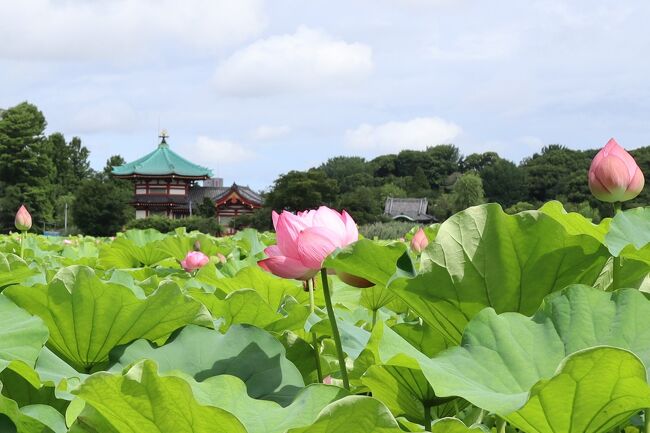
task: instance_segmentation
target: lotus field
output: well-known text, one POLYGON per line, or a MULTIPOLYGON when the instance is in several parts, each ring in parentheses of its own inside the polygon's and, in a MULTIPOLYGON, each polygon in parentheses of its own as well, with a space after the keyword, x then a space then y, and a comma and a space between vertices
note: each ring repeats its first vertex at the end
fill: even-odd
POLYGON ((559 202, 548 202, 538 210, 508 215, 496 203, 476 206, 454 215, 444 222, 409 232, 404 239, 389 241, 361 239, 351 215, 324 207, 303 213, 274 213, 275 233, 259 233, 249 228, 225 239, 182 230, 165 234, 152 230, 129 230, 110 240, 89 237, 47 238, 26 232, 32 224, 28 212, 19 211, 15 225, 22 232, 0 236, 0 432, 54 433, 276 433, 525 432, 529 433, 650 432, 650 299, 650 208, 620 209, 620 202, 644 186, 633 170, 616 176, 596 166, 603 161, 616 168, 606 154, 595 160, 589 183, 603 201, 614 196, 616 215, 596 224, 576 213, 567 213, 559 202))

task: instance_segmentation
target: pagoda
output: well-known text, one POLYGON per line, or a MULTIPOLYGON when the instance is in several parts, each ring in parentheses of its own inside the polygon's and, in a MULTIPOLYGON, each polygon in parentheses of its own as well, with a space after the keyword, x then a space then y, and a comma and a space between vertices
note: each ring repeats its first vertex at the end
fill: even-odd
POLYGON ((196 182, 208 179, 212 176, 211 170, 190 162, 171 150, 167 142, 168 134, 163 130, 160 135, 161 142, 154 151, 132 162, 119 166, 113 167, 112 174, 115 178, 132 180, 134 187, 134 195, 131 204, 135 209, 135 215, 137 219, 155 215, 173 218, 185 217, 191 213, 190 191, 197 188, 196 182))

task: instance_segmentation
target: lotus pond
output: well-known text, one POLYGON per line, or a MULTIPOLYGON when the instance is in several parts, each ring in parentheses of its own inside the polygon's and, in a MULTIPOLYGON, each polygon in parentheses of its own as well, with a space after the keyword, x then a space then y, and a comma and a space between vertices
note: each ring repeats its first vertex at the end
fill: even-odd
POLYGON ((112 240, 81 237, 64 239, 27 235, 22 244, 19 234, 0 236, 0 432, 54 433, 276 433, 525 432, 529 433, 646 432, 644 411, 650 407, 650 302, 646 296, 650 288, 650 207, 627 210, 596 225, 578 214, 566 213, 560 204, 552 201, 539 210, 507 215, 495 204, 472 207, 424 230, 430 244, 419 254, 410 249, 408 239, 387 242, 362 239, 330 255, 325 262, 350 390, 345 389, 320 279, 313 279, 314 309, 304 282, 276 277, 257 266, 267 247, 275 242, 274 234, 246 230, 225 239, 181 230, 166 235, 153 230, 129 230, 112 240), (210 257, 210 263, 188 273, 179 263, 194 249, 210 257), (351 275, 370 282, 373 286, 359 289, 342 282, 337 275, 351 275))

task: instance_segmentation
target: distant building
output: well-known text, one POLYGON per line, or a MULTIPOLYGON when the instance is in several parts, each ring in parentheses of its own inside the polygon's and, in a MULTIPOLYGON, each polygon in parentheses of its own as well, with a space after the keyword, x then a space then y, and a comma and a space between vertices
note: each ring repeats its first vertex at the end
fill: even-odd
POLYGON ((212 173, 209 169, 190 162, 171 150, 167 141, 168 136, 164 130, 160 135, 161 141, 157 148, 152 152, 132 162, 113 168, 112 175, 116 178, 132 180, 134 187, 134 195, 130 204, 135 208, 135 217, 139 219, 154 215, 158 215, 174 218, 188 217, 201 204, 206 196, 214 203, 216 217, 221 224, 227 224, 233 217, 252 212, 263 204, 259 194, 247 187, 234 184, 229 187, 224 187, 222 178, 211 178, 212 173), (203 185, 199 185, 198 181, 203 181, 203 185))
POLYGON ((384 214, 390 217, 394 220, 404 220, 422 223, 430 223, 436 221, 434 216, 427 214, 428 202, 427 198, 395 198, 389 197, 386 201, 384 214))

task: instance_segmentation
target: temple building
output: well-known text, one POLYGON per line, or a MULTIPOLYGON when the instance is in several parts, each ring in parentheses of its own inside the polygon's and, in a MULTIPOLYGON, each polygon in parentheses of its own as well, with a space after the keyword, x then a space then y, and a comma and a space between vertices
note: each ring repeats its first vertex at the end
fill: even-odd
POLYGON ((216 217, 221 225, 226 225, 234 217, 252 212, 262 206, 262 197, 248 187, 235 184, 224 188, 222 179, 212 179, 212 170, 192 163, 171 150, 167 141, 168 135, 164 130, 160 136, 161 142, 154 151, 132 162, 119 166, 113 167, 112 174, 115 178, 126 179, 132 181, 134 189, 133 199, 130 204, 135 208, 135 217, 139 219, 155 215, 165 216, 171 218, 180 218, 192 215, 192 211, 202 204, 206 197, 210 199, 214 205, 216 217), (203 180, 203 185, 198 184, 203 180))

